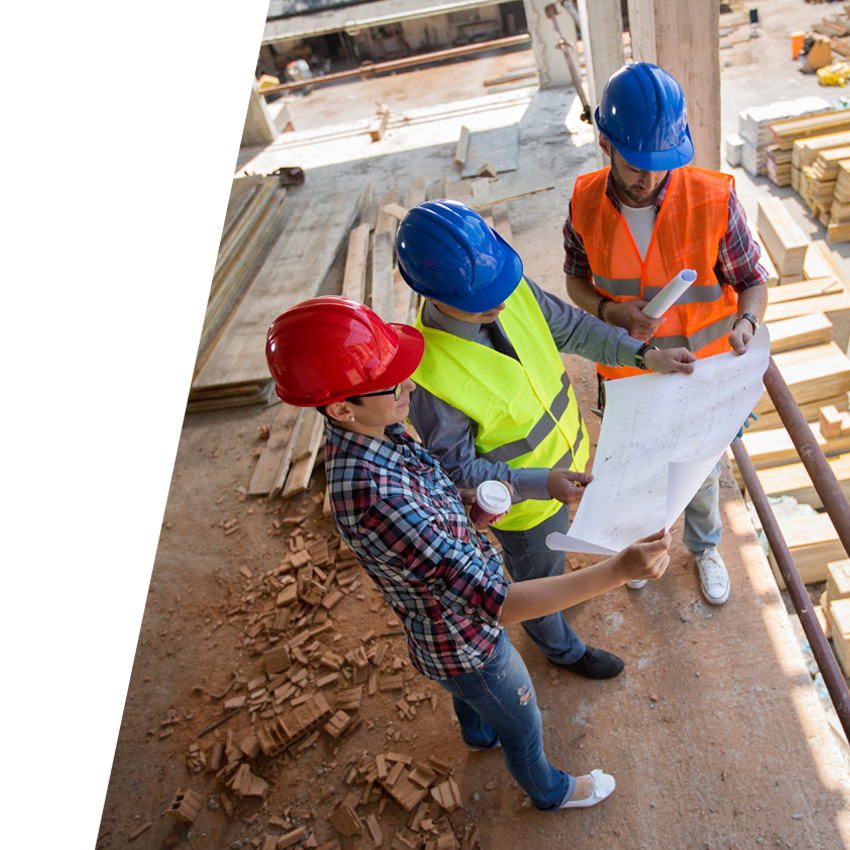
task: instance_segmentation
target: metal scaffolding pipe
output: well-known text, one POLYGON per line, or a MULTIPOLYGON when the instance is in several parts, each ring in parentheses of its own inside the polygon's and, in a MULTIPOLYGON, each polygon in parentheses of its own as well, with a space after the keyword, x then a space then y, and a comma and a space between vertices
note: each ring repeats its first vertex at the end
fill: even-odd
MULTIPOLYGON (((751 460, 740 439, 735 439, 730 446, 743 480, 760 520, 774 557, 803 628, 846 736, 850 741, 850 694, 833 653, 815 617, 809 597, 757 475, 751 460)), ((803 417, 792 398, 792 403, 797 413, 803 417)), ((823 456, 818 446, 816 451, 823 456)), ((771 361, 771 368, 776 368, 771 361)))
POLYGON ((763 379, 765 387, 784 425, 790 436, 819 496, 835 528, 845 552, 850 553, 850 505, 827 460, 775 363, 772 358, 763 379))
POLYGON ((467 45, 375 64, 369 62, 350 70, 292 82, 266 88, 259 92, 262 96, 308 87, 359 77, 365 78, 373 74, 426 64, 486 50, 518 46, 530 41, 530 34, 521 34, 515 36, 467 45))

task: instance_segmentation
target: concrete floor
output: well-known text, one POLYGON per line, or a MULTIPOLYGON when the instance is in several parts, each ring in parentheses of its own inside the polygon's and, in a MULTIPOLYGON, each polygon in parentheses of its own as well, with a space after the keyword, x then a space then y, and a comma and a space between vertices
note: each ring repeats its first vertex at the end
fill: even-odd
MULTIPOLYGON (((486 847, 531 847, 545 834, 551 846, 653 848, 850 848, 850 781, 778 592, 733 482, 726 474, 723 487, 724 539, 721 548, 732 575, 733 593, 727 604, 714 610, 701 603, 694 564, 678 542, 665 579, 635 594, 622 589, 571 610, 569 619, 584 638, 620 653, 627 661, 626 674, 609 683, 554 679, 518 628, 510 631, 527 660, 543 707, 551 759, 578 774, 600 766, 617 776, 618 792, 605 804, 568 818, 545 816, 526 810, 499 814, 486 826, 486 847)), ((462 124, 474 130, 520 123, 519 171, 499 181, 552 175, 556 189, 510 203, 515 245, 531 278, 564 297, 560 231, 575 177, 597 166, 592 135, 564 118, 576 104, 575 92, 563 89, 540 92, 532 87, 487 97, 481 81, 532 64, 532 53, 523 52, 325 89, 289 102, 295 130, 263 150, 242 150, 236 171, 267 172, 281 165, 305 167, 307 181, 293 195, 323 193, 370 183, 375 194, 406 185, 415 177, 460 179, 453 149, 462 124), (392 118, 386 138, 375 144, 362 132, 378 101, 390 107, 392 118)), ((733 55, 722 77, 724 135, 736 131, 739 109, 820 90, 813 79, 800 77, 790 60, 790 32, 832 12, 831 7, 768 0, 760 5, 763 35, 756 50, 733 55)), ((752 220, 758 198, 768 193, 786 197, 789 207, 799 206, 790 193, 736 169, 739 191, 752 220)), ((592 402, 592 367, 571 357, 569 370, 580 389, 580 402, 585 410, 592 402)), ((793 214, 816 236, 818 228, 796 207, 793 214)), ((212 431, 220 424, 208 416, 194 426, 212 431)), ((462 789, 466 765, 457 768, 462 789)))

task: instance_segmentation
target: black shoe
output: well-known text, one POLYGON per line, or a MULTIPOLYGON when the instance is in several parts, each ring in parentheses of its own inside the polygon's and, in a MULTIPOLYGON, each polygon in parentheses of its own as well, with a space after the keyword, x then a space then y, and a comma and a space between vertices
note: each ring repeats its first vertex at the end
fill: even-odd
POLYGON ((587 645, 584 655, 576 661, 568 664, 550 662, 556 666, 590 679, 604 679, 616 677, 624 668, 624 662, 616 655, 587 645))

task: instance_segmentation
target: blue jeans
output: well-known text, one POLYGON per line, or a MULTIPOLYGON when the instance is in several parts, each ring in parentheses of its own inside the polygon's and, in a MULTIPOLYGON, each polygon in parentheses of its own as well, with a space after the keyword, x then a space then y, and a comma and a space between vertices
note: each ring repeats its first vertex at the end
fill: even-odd
POLYGON ((543 750, 542 722, 530 676, 521 656, 511 643, 507 633, 503 628, 495 649, 485 664, 472 672, 439 681, 440 686, 451 694, 465 746, 474 749, 492 749, 501 743, 504 760, 509 772, 528 795, 537 809, 543 811, 555 810, 574 794, 576 782, 573 776, 550 766, 543 750))
MULTIPOLYGON (((566 533, 569 526, 569 510, 565 504, 556 514, 533 528, 519 531, 506 531, 493 528, 493 532, 502 545, 505 565, 513 581, 521 582, 531 579, 565 574, 565 553, 550 550, 544 541, 549 533, 556 532, 566 533)), ((562 664, 575 662, 581 658, 585 651, 585 646, 565 620, 561 612, 525 621, 521 624, 527 634, 550 661, 562 664)))
POLYGON ((693 554, 700 554, 709 548, 716 547, 720 542, 722 531, 722 523, 719 505, 720 460, 716 465, 684 511, 684 524, 683 541, 687 549, 693 554))

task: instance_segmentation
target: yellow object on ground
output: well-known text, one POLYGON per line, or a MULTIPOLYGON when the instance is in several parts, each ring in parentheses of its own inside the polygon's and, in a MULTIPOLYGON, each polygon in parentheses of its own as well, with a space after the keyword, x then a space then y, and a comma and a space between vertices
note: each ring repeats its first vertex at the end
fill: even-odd
POLYGON ((839 62, 820 68, 816 71, 820 85, 828 85, 844 87, 850 74, 850 63, 844 62, 839 62))

